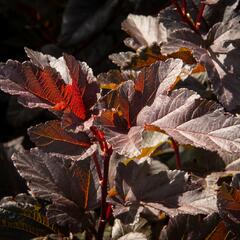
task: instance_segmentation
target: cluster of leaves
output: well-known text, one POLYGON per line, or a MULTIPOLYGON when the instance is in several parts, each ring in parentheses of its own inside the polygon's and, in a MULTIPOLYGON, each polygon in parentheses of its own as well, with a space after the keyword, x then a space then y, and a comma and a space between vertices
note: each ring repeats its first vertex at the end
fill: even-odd
POLYGON ((22 63, 11 60, 0 64, 0 89, 12 95, 17 95, 19 102, 26 107, 47 109, 55 114, 55 119, 30 128, 28 134, 37 147, 30 150, 22 150, 12 155, 12 160, 20 175, 27 181, 31 197, 19 195, 14 198, 5 198, 0 203, 1 227, 7 236, 9 228, 26 231, 28 237, 54 234, 42 239, 62 238, 62 234, 70 238, 103 239, 238 239, 240 235, 239 227, 240 199, 239 169, 240 143, 240 119, 237 115, 240 103, 238 84, 240 77, 237 58, 240 53, 240 19, 238 7, 240 1, 208 1, 200 2, 200 8, 196 7, 195 1, 183 1, 183 6, 176 1, 170 6, 160 11, 158 17, 131 15, 122 23, 122 27, 130 36, 124 43, 134 51, 112 54, 109 58, 121 68, 102 73, 96 77, 86 63, 77 61, 74 57, 66 54, 57 58, 24 48, 30 60, 22 63), (103 236, 104 229, 111 229, 111 237, 103 236), (176 167, 171 162, 175 155, 176 167), (221 5, 221 14, 215 11, 221 5), (44 205, 38 202, 44 201, 44 205))

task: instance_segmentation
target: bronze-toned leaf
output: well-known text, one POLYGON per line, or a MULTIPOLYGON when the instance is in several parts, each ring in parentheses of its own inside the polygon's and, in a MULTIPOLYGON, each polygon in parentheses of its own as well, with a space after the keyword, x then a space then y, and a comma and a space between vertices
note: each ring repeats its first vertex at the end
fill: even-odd
MULTIPOLYGON (((137 115, 144 106, 152 104, 155 97, 161 94, 166 94, 172 90, 179 80, 179 76, 182 71, 183 62, 179 59, 169 59, 164 62, 159 61, 153 64, 148 68, 143 68, 134 82, 130 80, 120 85, 118 89, 111 91, 100 100, 103 110, 96 122, 102 126, 105 130, 105 134, 108 141, 119 154, 123 154, 130 157, 136 156, 142 153, 137 146, 143 145, 141 135, 144 129, 143 126, 139 127, 132 127, 136 125, 137 115)), ((161 136, 159 140, 161 142, 167 138, 161 136)), ((147 146, 152 148, 152 143, 147 146)), ((157 144, 155 141, 154 146, 157 144)))
POLYGON ((28 131, 30 138, 37 146, 46 151, 49 152, 61 153, 67 155, 79 155, 91 145, 90 140, 86 133, 82 132, 74 133, 68 132, 64 126, 63 128, 61 121, 57 120, 54 120, 29 128, 28 131))

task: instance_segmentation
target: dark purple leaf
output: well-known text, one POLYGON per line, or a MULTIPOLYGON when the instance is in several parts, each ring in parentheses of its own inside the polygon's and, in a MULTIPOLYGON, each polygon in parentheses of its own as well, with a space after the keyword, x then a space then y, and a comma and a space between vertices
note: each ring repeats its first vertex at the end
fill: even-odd
POLYGON ((27 182, 32 194, 36 197, 51 201, 51 205, 49 206, 47 214, 50 221, 54 222, 62 226, 66 226, 73 231, 77 231, 81 228, 90 229, 94 232, 94 227, 92 224, 92 218, 90 212, 87 211, 96 206, 97 201, 98 202, 96 184, 93 180, 93 176, 90 167, 90 158, 76 162, 73 162, 72 160, 50 154, 44 153, 37 149, 33 149, 30 151, 24 151, 14 154, 12 158, 16 167, 21 175, 27 182))
POLYGON ((184 238, 189 240, 204 239, 213 231, 215 227, 218 223, 219 219, 218 215, 215 213, 213 214, 205 217, 202 215, 190 216, 192 215, 179 215, 175 217, 170 219, 167 225, 163 229, 159 237, 159 240, 174 240, 177 238, 176 237, 180 239, 184 238))
POLYGON ((206 189, 197 183, 191 182, 190 177, 188 174, 182 171, 161 171, 156 174, 150 174, 150 170, 149 166, 146 162, 143 164, 136 164, 133 160, 126 165, 119 163, 117 170, 115 181, 115 194, 112 194, 112 200, 115 206, 114 211, 114 215, 125 223, 133 221, 135 217, 147 215, 158 215, 162 210, 171 216, 174 216, 180 213, 184 214, 185 213, 194 215, 199 214, 205 214, 216 211, 216 194, 215 190, 206 187, 206 189))
POLYGON ((226 184, 224 184, 219 191, 217 196, 218 198, 217 202, 219 213, 224 222, 229 229, 237 235, 240 236, 240 232, 239 228, 240 222, 240 194, 240 190, 230 186, 226 184))

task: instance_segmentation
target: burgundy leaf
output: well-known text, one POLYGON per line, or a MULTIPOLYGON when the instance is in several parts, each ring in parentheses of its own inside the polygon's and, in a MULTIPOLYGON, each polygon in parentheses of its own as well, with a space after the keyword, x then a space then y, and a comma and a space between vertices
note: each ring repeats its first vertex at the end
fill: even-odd
POLYGON ((240 190, 230 186, 226 184, 224 184, 219 191, 217 196, 218 198, 217 204, 218 204, 219 213, 223 220, 226 225, 229 229, 230 230, 239 236, 240 236, 239 226, 240 224, 240 215, 239 217, 240 211, 239 212, 240 206, 240 190))
POLYGON ((118 88, 120 84, 124 82, 129 80, 133 80, 133 81, 137 78, 138 72, 136 71, 131 70, 123 71, 115 70, 111 70, 106 73, 102 73, 97 76, 97 78, 100 83, 101 88, 104 89, 108 89, 113 90, 118 88))
POLYGON ((219 216, 215 213, 205 217, 202 215, 190 216, 192 215, 183 215, 179 214, 179 215, 175 217, 170 219, 167 225, 163 229, 159 237, 159 240, 175 240, 176 236, 180 238, 178 239, 185 238, 189 240, 202 239, 206 239, 206 237, 208 237, 211 232, 215 230, 214 228, 215 228, 219 221, 219 216))
POLYGON ((49 220, 59 224, 60 225, 68 226, 73 231, 78 231, 81 227, 94 230, 94 228, 91 222, 91 215, 87 210, 93 206, 96 206, 96 202, 98 201, 96 194, 96 190, 93 190, 97 186, 93 181, 93 177, 90 170, 90 159, 88 158, 74 163, 72 160, 66 158, 55 156, 51 154, 44 153, 37 149, 33 149, 30 151, 24 151, 14 154, 12 158, 16 167, 21 175, 27 182, 32 194, 36 197, 51 201, 51 205, 49 206, 48 213, 49 220), (91 193, 91 198, 88 197, 90 192, 94 191, 95 195, 91 193))
POLYGON ((143 68, 136 79, 135 82, 131 81, 124 82, 118 89, 112 91, 103 97, 101 101, 102 107, 108 109, 102 111, 100 116, 97 120, 98 124, 105 128, 105 134, 108 141, 119 154, 127 155, 132 157, 139 153, 138 147, 141 142, 141 133, 144 129, 140 127, 134 128, 130 128, 136 124, 136 119, 139 112, 144 106, 152 104, 156 95, 163 94, 170 92, 175 85, 179 80, 179 75, 181 74, 183 62, 179 59, 170 59, 165 62, 160 61, 155 63, 148 68, 143 68))
POLYGON ((226 109, 231 111, 237 109, 239 105, 239 95, 238 88, 235 87, 238 83, 240 73, 237 65, 234 59, 238 58, 240 51, 239 52, 240 30, 239 16, 233 16, 231 18, 215 24, 209 31, 207 35, 202 35, 202 38, 195 34, 196 35, 189 34, 189 30, 183 29, 179 29, 173 32, 170 36, 169 41, 162 46, 162 54, 166 55, 177 51, 179 48, 184 47, 188 48, 192 51, 193 55, 198 62, 204 65, 207 71, 209 79, 212 83, 214 92, 226 109))
POLYGON ((151 174, 149 165, 145 162, 144 164, 136 164, 133 160, 126 165, 119 163, 117 170, 115 181, 115 193, 111 197, 115 204, 114 215, 119 218, 125 223, 129 223, 136 217, 149 211, 153 215, 158 215, 162 210, 171 216, 175 216, 180 213, 184 214, 185 213, 194 215, 201 214, 205 214, 216 211, 216 192, 210 188, 205 188, 199 184, 190 181, 190 176, 185 172, 176 170, 172 171, 160 171, 159 173, 151 174))
POLYGON ((67 131, 62 125, 61 121, 57 120, 52 120, 42 124, 29 128, 28 133, 31 139, 37 146, 46 151, 49 152, 61 153, 67 155, 79 155, 91 145, 90 140, 86 133, 84 132, 72 133, 67 131))
POLYGON ((240 122, 240 118, 234 116, 223 111, 220 105, 212 101, 204 100, 194 92, 186 89, 174 90, 170 95, 159 95, 155 100, 151 106, 144 107, 138 115, 137 120, 137 125, 143 126, 146 125, 151 125, 157 127, 171 136, 177 141, 182 144, 188 144, 214 151, 240 154, 240 148, 238 132, 240 122))
POLYGON ((78 62, 74 57, 65 54, 64 57, 57 60, 50 56, 46 55, 26 49, 28 56, 30 56, 32 62, 25 62, 21 64, 10 60, 5 64, 1 64, 0 78, 2 90, 14 95, 19 95, 19 101, 26 106, 33 107, 43 107, 51 110, 71 112, 81 120, 84 120, 90 116, 90 108, 95 104, 99 90, 98 85, 91 69, 86 65, 88 64, 78 62))

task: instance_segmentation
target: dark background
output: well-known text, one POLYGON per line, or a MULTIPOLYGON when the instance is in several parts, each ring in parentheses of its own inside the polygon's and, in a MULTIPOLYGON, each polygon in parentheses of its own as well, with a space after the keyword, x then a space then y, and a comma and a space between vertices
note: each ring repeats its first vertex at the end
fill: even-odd
MULTIPOLYGON (((166 6, 170 1, 164 0, 65 0, 0 0, 0 27, 1 31, 0 44, 0 62, 4 62, 10 59, 21 61, 27 60, 23 47, 26 46, 34 50, 38 50, 58 57, 64 52, 70 53, 80 60, 85 61, 92 67, 95 74, 106 71, 115 67, 108 59, 108 55, 112 53, 126 50, 122 40, 127 36, 121 29, 121 22, 126 18, 129 13, 149 15, 156 15, 160 9, 166 6)), ((33 125, 47 120, 52 117, 48 112, 36 109, 32 110, 27 109, 18 104, 15 97, 0 92, 0 107, 1 111, 0 124, 0 198, 9 195, 14 195, 18 193, 28 191, 24 182, 17 173, 10 159, 11 155, 15 148, 20 148, 22 143, 25 149, 33 146, 29 140, 26 133, 27 128, 33 125)))

